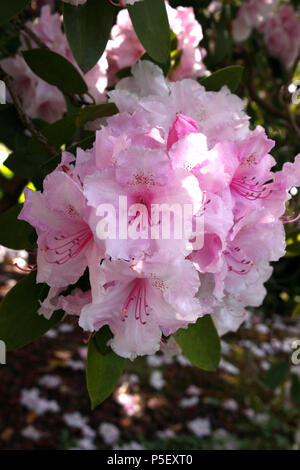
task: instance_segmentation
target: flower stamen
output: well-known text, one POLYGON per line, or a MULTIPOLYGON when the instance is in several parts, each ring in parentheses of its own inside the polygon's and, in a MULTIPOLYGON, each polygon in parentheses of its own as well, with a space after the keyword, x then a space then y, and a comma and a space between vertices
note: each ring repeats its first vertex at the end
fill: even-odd
POLYGON ((269 197, 272 192, 272 190, 267 191, 267 187, 266 184, 262 184, 257 181, 255 176, 251 178, 247 177, 248 176, 244 176, 240 178, 233 178, 231 183, 231 187, 243 197, 249 200, 265 199, 269 197))

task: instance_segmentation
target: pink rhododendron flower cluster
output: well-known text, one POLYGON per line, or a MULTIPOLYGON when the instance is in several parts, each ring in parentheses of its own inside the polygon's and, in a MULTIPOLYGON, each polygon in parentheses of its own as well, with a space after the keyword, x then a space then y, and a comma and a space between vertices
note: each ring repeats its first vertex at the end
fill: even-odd
MULTIPOLYGON (((16 89, 22 101, 24 111, 32 118, 39 118, 51 123, 61 119, 66 111, 66 103, 63 94, 58 88, 47 83, 34 74, 28 66, 20 53, 13 57, 8 58, 1 61, 2 68, 13 78, 16 89)), ((40 17, 37 22, 32 23, 28 21, 27 25, 43 43, 48 48, 66 58, 79 70, 74 59, 65 36, 62 30, 62 26, 61 19, 58 13, 52 14, 49 4, 42 8, 40 17)), ((94 68, 84 75, 85 80, 91 93, 97 102, 102 102, 105 98, 105 90, 107 86, 107 64, 106 55, 104 54, 94 68)), ((29 48, 23 39, 20 52, 29 48)), ((33 42, 32 47, 39 47, 33 42)))
POLYGON ((296 13, 292 6, 288 5, 289 6, 282 6, 277 13, 269 17, 261 29, 264 36, 264 40, 271 55, 279 59, 289 68, 293 65, 300 52, 300 22, 297 17, 296 13))
MULTIPOLYGON (((179 65, 172 72, 169 77, 170 80, 179 80, 185 78, 195 78, 204 75, 206 70, 203 60, 205 53, 204 49, 198 47, 200 42, 203 38, 202 28, 195 18, 193 8, 183 7, 179 7, 175 9, 166 4, 168 17, 171 30, 176 34, 178 43, 177 48, 180 55, 179 65)), ((134 30, 128 11, 125 9, 120 11, 117 17, 116 25, 112 28, 111 39, 108 43, 106 51, 109 65, 109 82, 112 86, 117 80, 116 73, 120 70, 127 67, 131 67, 141 58, 145 51, 134 30)))
POLYGON ((236 18, 233 22, 233 38, 238 42, 246 40, 249 36, 254 28, 258 29, 263 35, 265 43, 271 55, 279 59, 289 68, 293 65, 300 51, 300 22, 292 5, 286 5, 282 6, 277 11, 278 0, 245 0, 239 10, 236 18))
POLYGON ((233 23, 233 36, 236 41, 243 41, 248 38, 250 34, 253 29, 258 27, 265 22, 278 3, 279 0, 243 0, 242 5, 239 10, 236 18, 233 23))
POLYGON ((218 92, 207 92, 196 80, 168 81, 158 67, 147 61, 141 61, 132 69, 133 76, 122 80, 110 94, 120 111, 98 130, 93 148, 85 151, 79 148, 76 157, 64 151, 61 164, 45 178, 43 192, 26 189, 26 199, 20 217, 33 225, 38 233, 37 282, 46 282, 50 287, 48 298, 44 300, 40 311, 48 317, 63 305, 67 313, 79 315, 79 326, 91 333, 108 324, 113 334, 110 345, 117 354, 132 359, 139 355, 155 353, 168 336, 206 314, 211 314, 220 333, 237 329, 245 317, 247 307, 260 305, 266 293, 264 284, 273 272, 269 262, 278 260, 285 252, 284 222, 290 220, 285 214, 289 187, 300 185, 300 154, 293 163, 286 163, 281 172, 271 172, 275 162, 270 152, 274 145, 260 125, 254 130, 249 130, 249 118, 244 111, 245 103, 225 87, 218 92), (180 237, 175 236, 175 214, 168 238, 148 236, 152 229, 163 228, 165 205, 191 207, 187 227, 180 237), (99 237, 99 229, 110 206, 115 210, 115 236, 99 237), (88 267, 91 291, 71 290, 65 293, 68 286, 73 286, 84 273, 88 267), (126 213, 120 205, 120 197, 124 197, 135 211, 126 213), (162 205, 159 213, 143 212, 154 204, 162 205), (195 241, 199 234, 202 238, 199 246, 195 241), (126 234, 132 233, 138 236, 124 236, 124 224, 126 234), (198 227, 197 220, 204 222, 198 227))

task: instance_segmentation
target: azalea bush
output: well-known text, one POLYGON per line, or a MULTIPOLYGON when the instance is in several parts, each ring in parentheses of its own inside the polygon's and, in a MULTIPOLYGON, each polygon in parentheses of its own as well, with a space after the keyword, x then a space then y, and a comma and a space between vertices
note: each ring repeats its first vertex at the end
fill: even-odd
POLYGON ((120 2, 91 0, 47 1, 12 0, 0 7, 0 79, 5 84, 7 101, 0 108, 0 140, 7 150, 1 177, 0 221, 1 225, 0 244, 13 249, 26 249, 30 254, 30 263, 23 269, 27 275, 9 292, 0 305, 0 336, 8 351, 20 348, 40 337, 67 316, 73 315, 88 345, 87 386, 93 407, 98 406, 114 390, 128 360, 163 350, 168 356, 182 352, 194 366, 213 372, 220 362, 220 336, 237 329, 250 314, 249 308, 261 306, 266 296, 265 282, 276 282, 276 274, 272 277, 273 263, 285 257, 283 269, 295 266, 291 307, 295 316, 298 311, 299 202, 295 196, 300 185, 300 138, 299 84, 300 24, 296 1, 195 1, 133 0, 120 2))

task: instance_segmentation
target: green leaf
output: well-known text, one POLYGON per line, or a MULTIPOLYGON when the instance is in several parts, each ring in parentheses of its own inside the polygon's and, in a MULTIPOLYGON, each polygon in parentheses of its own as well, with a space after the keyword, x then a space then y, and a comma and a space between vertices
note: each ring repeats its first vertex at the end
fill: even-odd
POLYGON ((0 305, 0 340, 4 341, 8 351, 20 348, 40 337, 60 321, 63 315, 62 311, 55 312, 49 321, 42 316, 38 315, 39 301, 42 295, 46 293, 48 288, 43 284, 36 284, 36 277, 35 273, 31 273, 18 282, 8 293, 2 301, 0 305))
POLYGON ((2 25, 6 23, 12 19, 20 13, 26 6, 29 2, 31 0, 2 0, 0 8, 0 25, 2 25))
POLYGON ((0 244, 9 248, 17 250, 26 249, 32 249, 33 245, 32 240, 35 232, 33 228, 26 222, 18 219, 17 218, 22 208, 22 204, 17 204, 6 211, 0 214, 0 224, 1 228, 0 235, 0 244))
POLYGON ((211 75, 200 80, 199 79, 200 84, 204 86, 207 91, 219 91, 225 84, 233 94, 238 88, 243 76, 244 67, 237 65, 232 65, 234 66, 229 66, 219 70, 215 72, 211 75))
POLYGON ((113 391, 117 384, 123 371, 125 363, 125 359, 115 354, 107 344, 112 335, 108 327, 103 327, 89 342, 86 374, 87 382, 87 386, 91 402, 92 409, 93 409, 103 402, 113 391))
POLYGON ((164 0, 143 0, 142 2, 138 2, 131 6, 127 6, 133 26, 138 37, 146 51, 154 60, 161 64, 163 64, 168 61, 170 53, 171 44, 170 35, 170 30, 166 8, 164 0))
POLYGON ((62 56, 50 50, 44 49, 33 49, 23 52, 24 59, 33 72, 48 83, 58 87, 61 91, 66 93, 68 92, 76 94, 85 94, 88 90, 87 85, 82 77, 75 67, 66 59, 62 56))
POLYGON ((208 371, 214 371, 218 367, 221 357, 221 353, 220 340, 217 331, 210 315, 205 315, 204 317, 199 318, 195 324, 190 324, 188 328, 178 330, 178 336, 176 335, 175 339, 181 348, 184 354, 191 362, 195 366, 208 371))
POLYGON ((67 4, 64 5, 64 25, 68 41, 72 52, 77 63, 83 72, 86 73, 94 67, 102 55, 106 47, 107 42, 110 36, 111 29, 114 23, 115 16, 118 10, 107 0, 103 1, 95 0, 88 0, 88 2, 81 6, 74 6, 67 4))
POLYGON ((264 380, 264 384, 268 387, 274 389, 278 387, 286 378, 289 371, 289 363, 286 361, 278 361, 272 365, 265 375, 264 380))

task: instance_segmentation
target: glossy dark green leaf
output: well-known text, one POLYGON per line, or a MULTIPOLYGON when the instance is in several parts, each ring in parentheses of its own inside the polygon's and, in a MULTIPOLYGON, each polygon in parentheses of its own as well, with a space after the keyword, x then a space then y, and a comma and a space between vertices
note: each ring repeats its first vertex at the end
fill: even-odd
POLYGON ((76 94, 84 94, 88 89, 84 80, 76 68, 66 59, 62 56, 50 50, 44 49, 33 49, 23 52, 24 59, 34 73, 47 82, 59 88, 63 92, 68 92, 76 94))
POLYGON ((30 0, 3 0, 1 1, 0 10, 0 25, 2 25, 6 23, 12 19, 16 16, 29 4, 30 0))
POLYGON ((278 361, 272 365, 265 375, 264 380, 265 385, 270 388, 274 389, 278 387, 281 383, 283 383, 286 378, 289 371, 289 363, 286 361, 278 361))
POLYGON ((147 53, 156 61, 161 64, 163 64, 169 60, 171 44, 170 35, 170 29, 164 0, 143 0, 127 7, 136 33, 147 53))
POLYGON ((18 204, 13 206, 6 211, 0 214, 0 244, 9 248, 17 250, 25 249, 29 250, 32 249, 32 239, 34 233, 34 229, 26 222, 18 219, 17 218, 22 208, 22 204, 18 204))
POLYGON ((108 327, 103 327, 89 342, 86 374, 87 382, 87 386, 91 402, 92 409, 93 409, 103 402, 114 390, 120 378, 125 366, 125 359, 118 356, 107 345, 108 340, 112 337, 108 327))
POLYGON ((42 316, 38 315, 39 301, 42 295, 47 292, 47 287, 43 284, 36 284, 36 277, 35 273, 31 273, 16 284, 8 293, 2 301, 0 305, 0 340, 4 341, 8 351, 20 348, 40 337, 60 321, 63 315, 62 311, 55 312, 51 319, 47 320, 42 316))
POLYGON ((67 37, 69 44, 75 59, 81 70, 85 73, 94 67, 102 55, 106 47, 114 21, 118 9, 111 4, 108 0, 103 1, 95 0, 88 0, 88 2, 81 6, 74 6, 67 4, 64 5, 64 24, 67 37))
POLYGON ((215 72, 211 75, 200 80, 199 79, 200 84, 204 86, 207 91, 218 91, 225 85, 234 93, 238 88, 241 82, 243 76, 244 68, 239 65, 232 65, 234 66, 229 66, 219 70, 215 72))
POLYGON ((208 371, 216 370, 219 364, 221 357, 220 339, 212 319, 210 315, 206 315, 203 317, 198 319, 195 324, 190 324, 188 328, 178 330, 175 339, 181 348, 184 354, 191 362, 195 366, 208 371))

